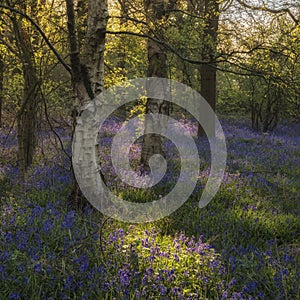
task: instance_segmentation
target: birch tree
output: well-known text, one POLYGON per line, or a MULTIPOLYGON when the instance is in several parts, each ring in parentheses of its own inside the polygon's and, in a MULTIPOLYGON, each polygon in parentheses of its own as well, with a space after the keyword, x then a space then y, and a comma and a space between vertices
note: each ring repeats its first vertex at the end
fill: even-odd
MULTIPOLYGON (((74 129, 76 125, 76 120, 82 110, 84 105, 91 101, 96 96, 103 91, 104 79, 104 62, 105 40, 105 32, 108 18, 107 1, 105 0, 88 0, 88 15, 86 25, 86 32, 84 37, 84 41, 79 42, 83 44, 80 50, 78 36, 76 29, 76 18, 74 4, 73 0, 66 0, 67 15, 68 21, 68 28, 70 49, 71 69, 71 73, 74 102, 73 111, 74 129)), ((72 191, 69 197, 69 201, 76 206, 81 206, 86 202, 74 177, 74 183, 72 191)))

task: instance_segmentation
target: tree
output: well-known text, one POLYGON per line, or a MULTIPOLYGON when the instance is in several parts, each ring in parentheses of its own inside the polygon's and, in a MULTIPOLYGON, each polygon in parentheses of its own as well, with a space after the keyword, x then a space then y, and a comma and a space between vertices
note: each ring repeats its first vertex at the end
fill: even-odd
MULTIPOLYGON (((216 0, 204 0, 202 5, 205 21, 205 25, 203 37, 202 60, 206 61, 207 63, 200 65, 201 94, 215 112, 216 106, 216 86, 217 64, 216 60, 217 54, 217 36, 219 20, 219 13, 220 15, 219 5, 220 1, 216 0)), ((207 133, 207 134, 214 137, 215 125, 215 120, 210 120, 211 123, 209 127, 212 131, 207 133)), ((198 133, 199 135, 203 134, 203 130, 200 124, 198 124, 198 133)))
POLYGON ((266 132, 275 128, 281 116, 287 113, 290 104, 297 103, 297 87, 299 83, 299 77, 297 73, 299 69, 298 32, 298 20, 292 13, 291 8, 283 8, 272 9, 266 6, 252 6, 238 0, 240 6, 233 8, 235 17, 227 18, 222 23, 221 33, 226 40, 221 40, 221 48, 226 62, 221 66, 233 74, 227 77, 231 85, 230 91, 228 94, 228 85, 220 85, 220 98, 223 108, 227 109, 231 107, 237 112, 246 109, 251 116, 252 125, 254 129, 266 132), (238 22, 243 30, 236 30, 238 22), (224 97, 231 102, 226 104, 224 97), (241 17, 245 18, 241 24, 241 17), (230 31, 230 35, 225 33, 230 31))
POLYGON ((2 57, 0 54, 0 129, 2 126, 2 110, 3 94, 3 89, 4 73, 4 62, 2 57))
MULTIPOLYGON (((86 22, 80 22, 76 23, 76 18, 74 4, 73 0, 66 0, 66 4, 68 24, 68 32, 70 47, 70 54, 71 68, 64 60, 46 36, 44 32, 33 18, 26 13, 26 6, 15 8, 11 6, 0 5, 1 8, 7 9, 13 12, 12 20, 17 42, 18 52, 23 65, 24 81, 24 98, 18 116, 20 120, 18 127, 19 131, 19 141, 20 153, 24 154, 24 159, 20 161, 25 171, 32 161, 32 155, 35 143, 34 143, 36 119, 36 109, 40 93, 40 80, 37 75, 34 58, 34 53, 31 38, 36 36, 26 32, 21 23, 25 17, 27 24, 33 25, 33 30, 37 30, 38 32, 64 68, 71 74, 71 78, 73 90, 73 108, 72 112, 74 129, 76 124, 76 119, 79 115, 84 105, 90 101, 103 90, 104 80, 104 66, 105 32, 108 15, 107 8, 107 2, 104 0, 90 0, 88 4, 88 14, 86 22), (76 26, 81 26, 78 31, 76 26), (85 31, 82 27, 86 26, 85 31)), ((83 199, 77 183, 74 177, 74 187, 70 195, 70 200, 76 204, 83 199)), ((78 15, 85 13, 86 7, 84 4, 77 10, 78 15)), ((32 11, 37 12, 33 6, 32 11)), ((83 4, 80 0, 77 4, 83 4)))
MULTIPOLYGON (((4 75, 5 85, 5 91, 9 91, 4 94, 6 108, 14 115, 17 122, 18 146, 18 159, 22 177, 24 177, 26 171, 33 161, 35 149, 37 142, 37 129, 43 119, 42 112, 42 103, 47 103, 42 91, 50 87, 48 85, 51 81, 51 72, 55 67, 58 62, 53 62, 55 56, 59 59, 66 68, 68 68, 66 64, 61 58, 57 51, 46 36, 49 27, 45 26, 46 30, 42 30, 39 24, 41 23, 45 24, 45 14, 51 19, 45 6, 45 2, 32 1, 31 3, 23 2, 14 6, 7 1, 8 5, 4 5, 0 4, 2 18, 0 26, 4 27, 2 32, 3 34, 0 40, 1 46, 1 51, 4 55, 6 70, 4 75), (48 51, 49 47, 53 51, 48 51), (47 77, 43 75, 47 73, 47 77)), ((52 29, 52 35, 58 37, 52 29)), ((61 36, 59 40, 63 40, 61 36)))
MULTIPOLYGON (((162 115, 169 116, 170 105, 167 101, 156 99, 148 98, 146 105, 145 132, 142 144, 141 163, 143 166, 145 171, 149 171, 149 159, 155 154, 164 155, 163 146, 163 133, 167 124, 166 123, 166 119, 162 115), (148 133, 154 129, 159 133, 148 133)), ((163 45, 150 38, 149 38, 147 42, 148 64, 147 77, 153 77, 168 78, 167 57, 166 49, 163 45)), ((174 6, 176 2, 170 2, 167 4, 162 0, 151 0, 145 2, 145 10, 148 23, 154 23, 156 27, 153 34, 163 41, 164 37, 164 29, 162 25, 164 19, 168 17, 168 14, 166 5, 169 5, 168 9, 174 6)), ((162 86, 151 87, 152 88, 160 89, 163 95, 167 92, 168 87, 162 86)))
MULTIPOLYGON (((75 12, 73 0, 66 0, 67 15, 68 21, 68 28, 70 48, 71 70, 71 74, 74 102, 73 113, 74 129, 75 129, 77 116, 80 116, 83 106, 89 102, 103 90, 104 82, 104 62, 105 40, 105 34, 108 16, 107 5, 106 0, 89 0, 88 5, 88 13, 86 25, 86 34, 85 34, 81 49, 79 49, 79 45, 78 36, 76 32, 75 12)), ((74 176, 74 185, 69 197, 70 203, 76 206, 81 206, 86 203, 74 176)))
MULTIPOLYGON (((37 74, 36 64, 31 35, 34 34, 31 25, 26 25, 22 16, 11 15, 11 18, 18 51, 19 58, 22 64, 22 68, 24 81, 23 95, 17 115, 18 141, 18 159, 22 176, 24 176, 27 169, 32 163, 36 144, 37 112, 37 108, 41 100, 40 89, 40 80, 37 74)), ((27 8, 26 3, 22 3, 20 8, 25 12, 27 8)), ((31 9, 34 13, 36 3, 32 3, 31 9)))

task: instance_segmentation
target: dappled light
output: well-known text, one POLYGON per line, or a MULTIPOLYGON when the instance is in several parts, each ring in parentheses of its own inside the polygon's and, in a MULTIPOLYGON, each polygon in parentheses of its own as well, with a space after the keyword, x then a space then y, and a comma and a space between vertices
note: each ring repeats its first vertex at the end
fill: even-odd
POLYGON ((183 300, 241 300, 300 299, 300 42, 300 1, 262 0, 96 0, 14 1, 8 0, 0 4, 0 299, 35 299, 39 300, 74 299, 142 300, 146 299, 183 300))

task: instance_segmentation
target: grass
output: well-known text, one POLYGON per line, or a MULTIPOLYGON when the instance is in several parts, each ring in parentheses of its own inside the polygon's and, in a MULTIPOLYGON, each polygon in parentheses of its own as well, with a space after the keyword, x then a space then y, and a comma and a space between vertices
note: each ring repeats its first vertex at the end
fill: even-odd
MULTIPOLYGON (((55 141, 49 142, 50 136, 45 136, 43 145, 50 144, 29 171, 25 185, 18 182, 18 169, 15 163, 15 142, 13 138, 6 139, 4 155, 0 157, 1 218, 0 237, 0 299, 300 299, 300 238, 300 190, 299 181, 300 177, 299 124, 280 125, 275 132, 264 135, 251 130, 246 121, 223 117, 221 121, 226 135, 228 151, 228 160, 226 172, 221 188, 209 205, 202 209, 197 206, 202 189, 206 181, 209 164, 207 141, 202 137, 198 142, 201 161, 201 174, 198 186, 188 201, 170 216, 154 223, 135 225, 123 223, 110 219, 89 208, 84 211, 75 211, 67 208, 66 199, 71 187, 71 179, 67 161, 62 154, 56 151, 55 141)), ((112 187, 115 192, 132 201, 144 202, 146 198, 169 192, 165 184, 157 187, 155 191, 134 189, 120 184, 112 187)), ((115 176, 107 158, 109 141, 103 147, 101 153, 108 181, 115 176)), ((116 121, 109 124, 109 129, 112 133, 118 125, 116 121)), ((134 151, 132 158, 133 166, 138 156, 138 151, 134 151)), ((66 144, 69 137, 62 132, 62 136, 66 144)), ((0 137, 2 142, 6 133, 4 129, 0 137)), ((105 133, 107 138, 113 135, 105 133)))

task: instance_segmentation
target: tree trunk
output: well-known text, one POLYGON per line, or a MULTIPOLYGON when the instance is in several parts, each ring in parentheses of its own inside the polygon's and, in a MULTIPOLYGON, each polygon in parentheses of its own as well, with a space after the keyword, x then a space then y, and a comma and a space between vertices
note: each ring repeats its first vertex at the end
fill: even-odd
MULTIPOLYGON (((119 60, 117 66, 117 67, 121 69, 121 73, 125 78, 126 74, 125 72, 126 60, 126 39, 124 44, 124 38, 122 38, 118 47, 120 49, 118 54, 118 58, 119 60)), ((126 29, 127 27, 127 20, 129 8, 128 6, 129 4, 128 0, 119 0, 119 1, 121 8, 121 15, 120 24, 121 30, 126 29)))
MULTIPOLYGON (((145 133, 142 144, 141 163, 145 172, 149 171, 149 158, 155 154, 164 155, 163 148, 163 136, 158 133, 163 133, 167 124, 166 125, 165 119, 158 116, 157 114, 169 115, 170 106, 169 102, 157 99, 148 98, 147 101, 146 106, 145 133), (155 128, 158 134, 149 134, 149 132, 155 128)), ((148 54, 148 66, 147 77, 157 77, 168 78, 167 58, 166 50, 158 43, 148 38, 147 48, 148 54)), ((166 13, 163 0, 150 0, 145 5, 145 10, 148 18, 154 21, 158 22, 162 20, 162 18, 166 16, 166 13)), ((166 92, 166 87, 154 87, 162 89, 162 93, 166 92)))
MULTIPOLYGON (((103 91, 104 81, 104 62, 105 40, 105 33, 108 16, 107 5, 106 0, 89 0, 88 7, 88 13, 86 33, 83 43, 79 41, 76 33, 74 4, 73 0, 66 0, 68 24, 68 31, 69 37, 73 92, 74 102, 72 116, 73 114, 73 130, 75 129, 77 116, 79 116, 83 106, 90 101, 92 101, 94 97, 103 91), (79 45, 82 43, 82 49, 80 52, 79 45)), ((85 206, 87 202, 82 194, 74 175, 74 181, 73 188, 69 196, 69 202, 74 207, 81 207, 85 206)))
POLYGON ((18 47, 23 70, 24 84, 23 98, 20 104, 20 108, 17 114, 18 142, 18 156, 22 178, 24 176, 27 168, 32 164, 36 142, 37 114, 37 107, 40 101, 40 82, 37 73, 34 54, 29 34, 25 26, 22 22, 22 18, 13 18, 13 25, 15 33, 17 47, 18 47))
POLYGON ((4 73, 4 62, 2 56, 0 56, 0 129, 2 126, 2 111, 3 95, 3 89, 4 73))
POLYGON ((90 0, 89 2, 88 13, 87 28, 84 47, 82 53, 82 68, 88 77, 87 79, 91 88, 91 90, 94 96, 98 95, 103 91, 104 83, 104 62, 105 40, 105 34, 108 16, 107 0, 90 0))
MULTIPOLYGON (((219 17, 219 2, 216 0, 204 0, 203 3, 204 15, 206 18, 204 34, 203 39, 203 45, 202 60, 209 62, 200 66, 201 86, 201 94, 209 104, 214 111, 216 107, 216 62, 217 40, 217 36, 219 17)), ((209 127, 210 131, 206 133, 210 136, 215 136, 215 120, 210 120, 211 122, 209 127)), ((198 135, 203 135, 204 132, 200 124, 198 126, 198 135)))

